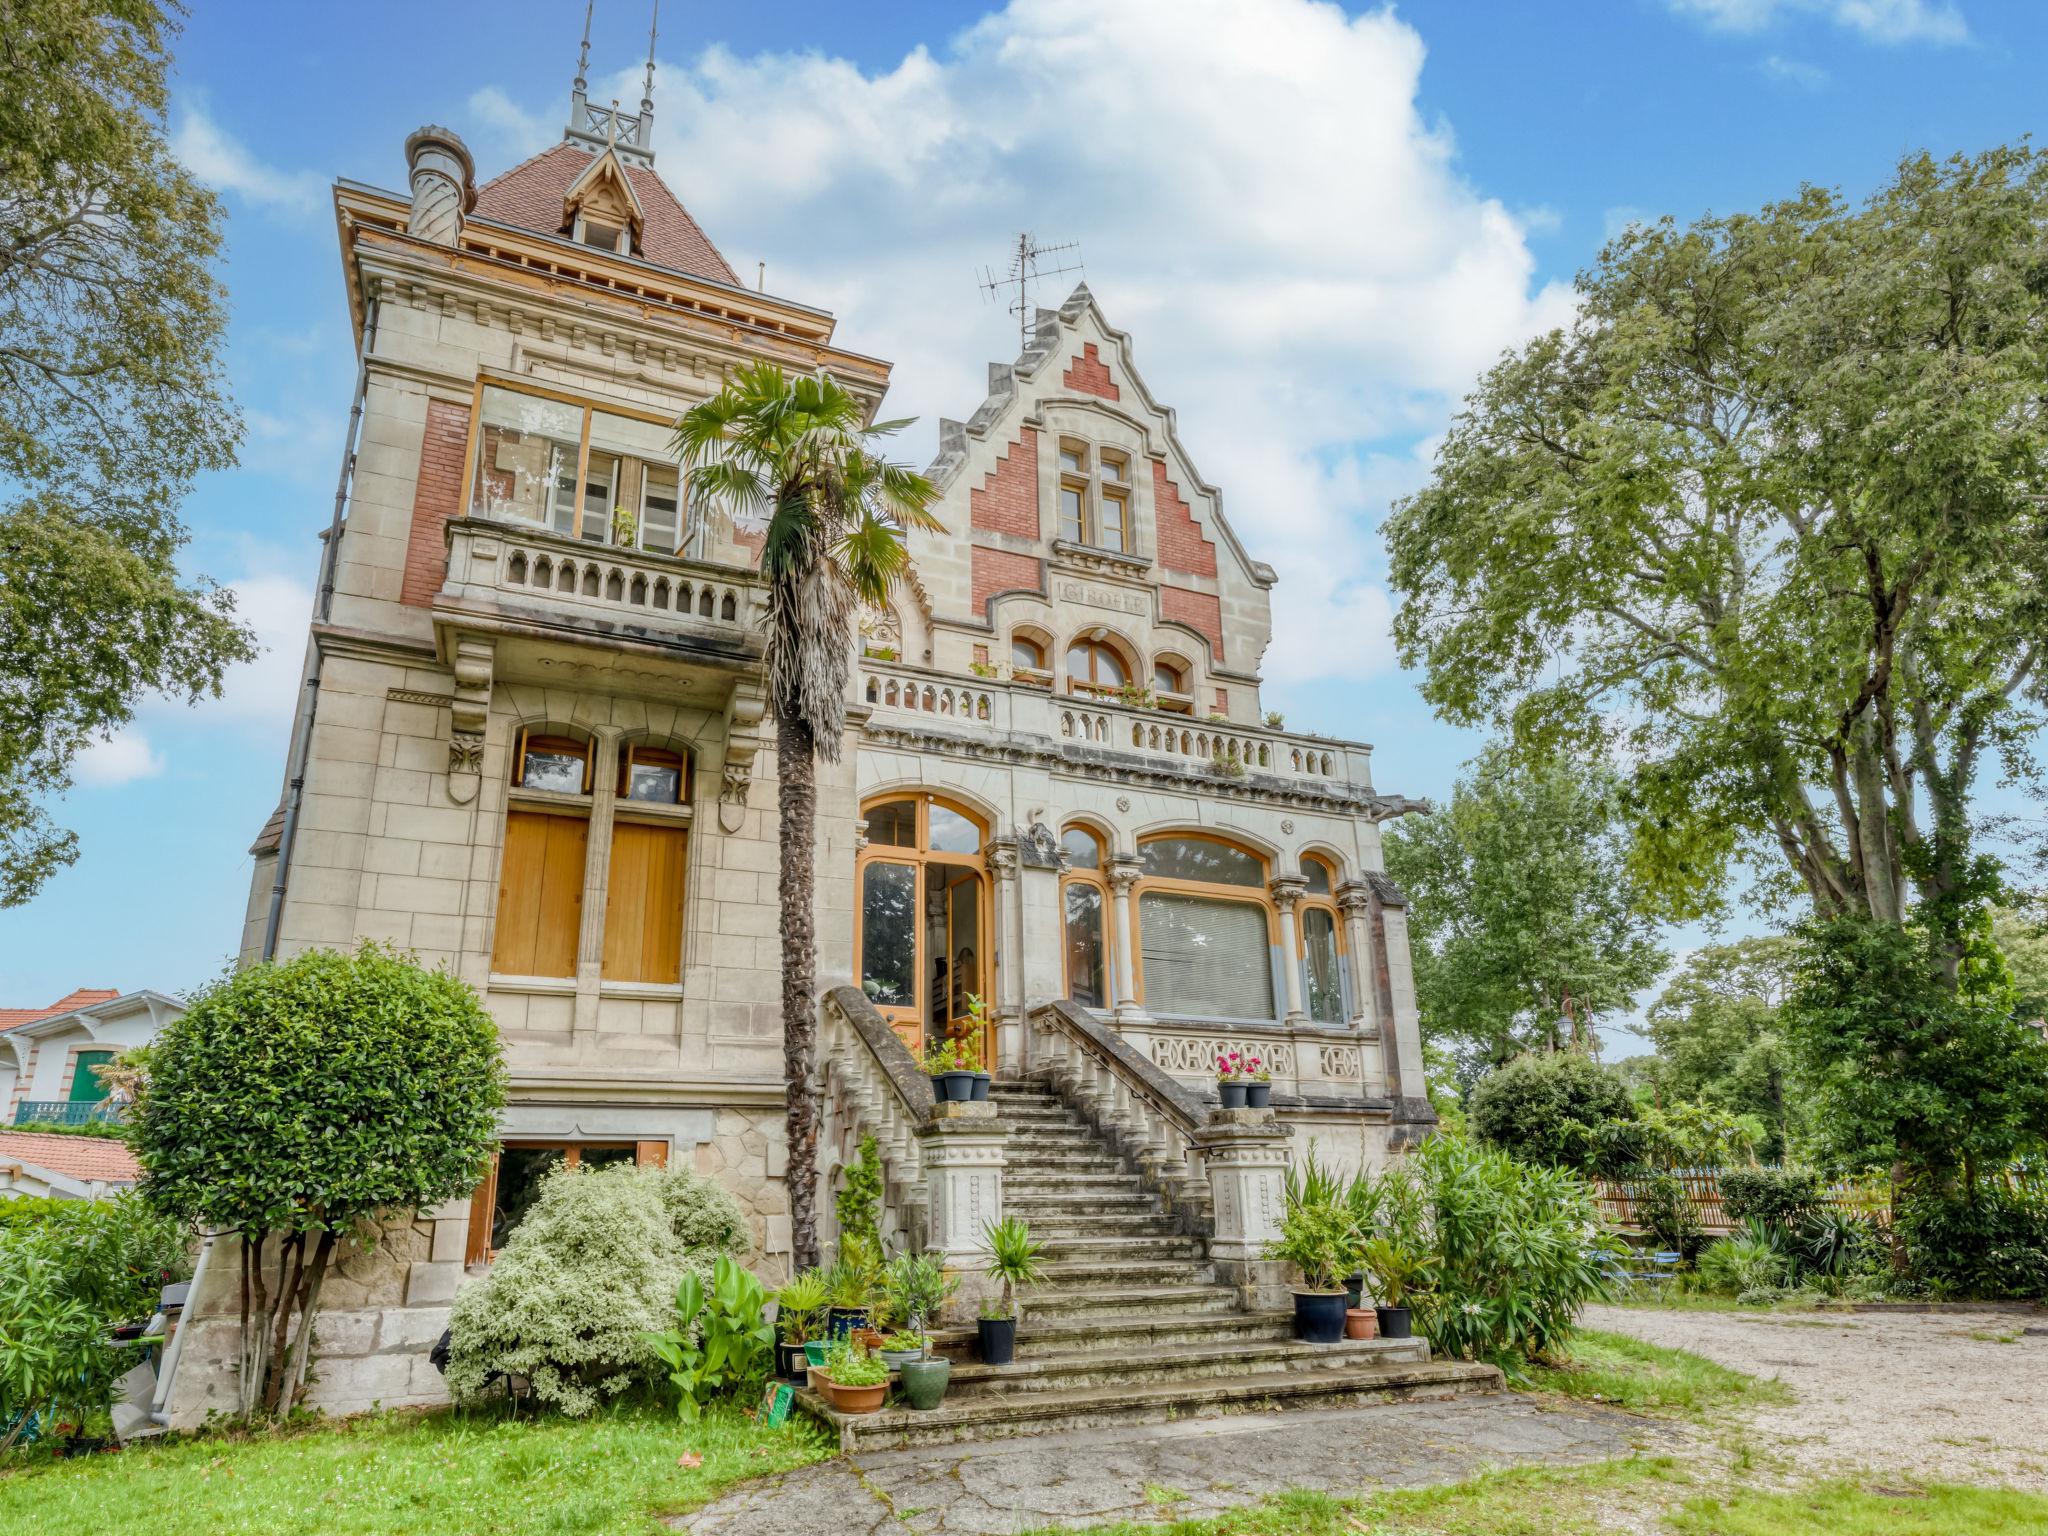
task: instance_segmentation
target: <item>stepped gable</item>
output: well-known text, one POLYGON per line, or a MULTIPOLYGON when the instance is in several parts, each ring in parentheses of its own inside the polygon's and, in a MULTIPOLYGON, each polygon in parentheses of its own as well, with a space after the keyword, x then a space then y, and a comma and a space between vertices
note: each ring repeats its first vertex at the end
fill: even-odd
MULTIPOLYGON (((575 141, 565 140, 494 178, 478 189, 474 215, 544 234, 567 234, 563 203, 570 186, 592 165, 592 151, 575 141)), ((723 284, 739 286, 737 274, 661 177, 650 167, 627 163, 622 166, 646 215, 640 241, 642 258, 654 265, 723 284)))

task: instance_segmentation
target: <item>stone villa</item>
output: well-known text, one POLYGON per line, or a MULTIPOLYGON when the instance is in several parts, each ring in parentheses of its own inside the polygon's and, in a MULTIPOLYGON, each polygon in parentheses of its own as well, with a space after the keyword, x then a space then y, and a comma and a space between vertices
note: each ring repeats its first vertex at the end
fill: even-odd
MULTIPOLYGON (((513 1084, 495 1170, 473 1197, 398 1225, 330 1281, 316 1401, 337 1408, 435 1399, 440 1381, 424 1358, 457 1287, 515 1225, 538 1176, 554 1163, 683 1162, 729 1185, 751 1215, 758 1268, 776 1277, 787 1263, 773 729, 763 717, 758 534, 693 492, 669 445, 675 418, 747 362, 829 372, 879 409, 890 365, 838 345, 830 313, 747 286, 654 166, 650 70, 637 115, 589 101, 580 70, 561 142, 482 182, 456 134, 426 126, 406 140, 407 190, 340 181, 333 191, 344 291, 362 362, 342 488, 325 548, 285 796, 257 841, 243 958, 385 939, 471 981, 499 1021, 513 1084)), ((824 1181, 873 1132, 888 1164, 890 1231, 970 1267, 983 1217, 1029 1209, 1077 1266, 1126 1260, 1132 1311, 1219 1317, 1262 1339, 1237 1306, 1272 1292, 1256 1261, 1285 1163, 1310 1142, 1340 1167, 1375 1162, 1429 1130, 1403 898, 1381 872, 1380 823, 1416 804, 1375 790, 1369 747, 1269 724, 1260 692, 1276 575, 1243 546, 1123 334, 1084 285, 1037 321, 965 420, 940 423, 938 534, 912 537, 915 577, 865 622, 843 761, 821 771, 818 861, 824 1181), (904 1047, 975 1031, 997 1076, 999 1117, 932 1133, 904 1047), (1234 1047, 1270 1063, 1278 1124, 1212 1128, 1213 1060, 1234 1047), (1058 1195, 1090 1204, 1067 1228, 1041 1207, 1058 1195), (1120 1200, 1152 1226, 1115 1227, 1120 1200)), ((227 1397, 227 1263, 196 1313, 171 1416, 187 1423, 227 1397)))

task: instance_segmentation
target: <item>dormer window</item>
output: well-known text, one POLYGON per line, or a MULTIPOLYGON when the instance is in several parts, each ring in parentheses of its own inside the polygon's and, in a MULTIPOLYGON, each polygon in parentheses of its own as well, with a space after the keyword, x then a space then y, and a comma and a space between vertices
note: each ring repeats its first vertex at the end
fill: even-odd
POLYGON ((614 150, 607 148, 572 182, 564 196, 564 226, 575 242, 624 255, 633 255, 636 233, 644 227, 644 210, 625 167, 614 150))
POLYGON ((627 231, 621 227, 613 226, 585 218, 580 218, 577 237, 580 243, 622 254, 630 253, 626 242, 627 231))
POLYGON ((1064 437, 1059 440, 1060 474, 1059 488, 1060 538, 1067 542, 1121 553, 1129 551, 1133 542, 1130 509, 1130 461, 1126 455, 1111 449, 1098 449, 1085 441, 1064 437))

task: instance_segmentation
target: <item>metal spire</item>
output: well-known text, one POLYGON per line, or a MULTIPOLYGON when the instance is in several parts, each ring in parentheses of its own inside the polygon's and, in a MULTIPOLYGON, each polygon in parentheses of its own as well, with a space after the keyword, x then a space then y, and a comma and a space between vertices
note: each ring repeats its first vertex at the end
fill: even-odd
POLYGON ((587 90, 586 76, 590 41, 590 32, 594 0, 587 0, 585 25, 583 31, 576 77, 574 81, 574 91, 580 94, 587 90))
POLYGON ((654 0, 650 24, 649 47, 641 106, 643 117, 650 115, 652 110, 651 94, 655 70, 655 57, 659 9, 659 0, 654 0))

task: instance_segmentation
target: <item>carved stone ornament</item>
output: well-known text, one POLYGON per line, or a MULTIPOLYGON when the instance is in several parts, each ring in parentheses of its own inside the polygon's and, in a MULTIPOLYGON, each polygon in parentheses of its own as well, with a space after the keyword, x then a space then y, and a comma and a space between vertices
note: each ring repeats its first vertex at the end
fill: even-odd
POLYGON ((1128 796, 1119 796, 1114 804, 1120 813, 1128 814, 1132 807, 1132 803, 1128 796))
POLYGON ((736 685, 727 702, 725 756, 719 796, 718 822, 726 833, 736 833, 743 824, 754 760, 763 743, 762 733, 767 697, 758 685, 743 683, 736 685))
POLYGON ((448 775, 448 794, 456 804, 468 804, 475 799, 480 787, 485 738, 479 732, 457 731, 451 735, 449 746, 448 775))
POLYGON ((1283 818, 1280 824, 1280 830, 1285 835, 1292 835, 1295 830, 1295 822, 1290 818, 1283 818))
POLYGON ((1049 827, 1043 821, 1032 821, 1019 838, 1019 852, 1027 866, 1038 868, 1057 868, 1060 864, 1061 852, 1060 843, 1049 827))

